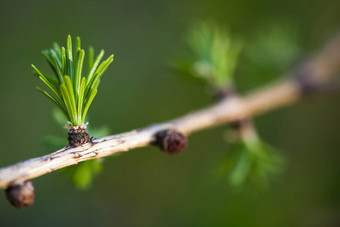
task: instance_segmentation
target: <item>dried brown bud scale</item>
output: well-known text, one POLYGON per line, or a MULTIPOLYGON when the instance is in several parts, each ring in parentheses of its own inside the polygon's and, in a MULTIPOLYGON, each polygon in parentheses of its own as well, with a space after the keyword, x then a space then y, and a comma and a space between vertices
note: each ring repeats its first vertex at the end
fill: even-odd
POLYGON ((252 126, 252 122, 250 118, 245 118, 243 119, 237 120, 235 121, 230 123, 231 128, 237 131, 241 131, 241 130, 250 126, 251 124, 252 126))
POLYGON ((213 95, 214 100, 217 102, 223 101, 224 99, 234 97, 236 96, 236 94, 235 90, 231 87, 220 87, 218 90, 217 88, 213 95))
POLYGON ((155 134, 155 145, 159 146, 161 150, 170 155, 177 154, 181 153, 187 146, 187 137, 180 133, 175 130, 165 130, 159 132, 155 134))
POLYGON ((85 127, 80 126, 76 126, 74 127, 69 127, 68 136, 69 146, 72 147, 78 147, 86 143, 91 142, 91 138, 87 131, 86 131, 85 127))
POLYGON ((17 185, 8 187, 5 191, 7 199, 8 199, 11 204, 17 208, 28 207, 32 205, 33 205, 35 196, 34 193, 34 189, 33 185, 30 181, 26 181, 17 185))
POLYGON ((312 71, 307 65, 298 70, 295 74, 295 79, 299 86, 300 86, 302 96, 303 95, 310 95, 316 93, 320 88, 320 81, 318 81, 319 76, 316 72, 312 71))

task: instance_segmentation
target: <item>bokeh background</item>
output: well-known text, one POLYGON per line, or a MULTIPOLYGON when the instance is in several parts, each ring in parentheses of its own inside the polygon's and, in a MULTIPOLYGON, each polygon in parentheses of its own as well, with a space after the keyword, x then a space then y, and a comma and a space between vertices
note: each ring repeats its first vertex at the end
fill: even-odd
MULTIPOLYGON (((186 1, 172 0, 160 1, 156 0, 70 1, 15 1, 2 0, 0 10, 0 108, 1 130, 0 167, 50 152, 43 142, 43 137, 48 134, 64 135, 50 114, 54 105, 33 88, 41 83, 33 76, 30 64, 34 63, 38 68, 49 69, 40 51, 51 46, 53 40, 65 45, 67 34, 82 37, 84 47, 90 45, 115 54, 115 62, 105 74, 99 92, 90 110, 92 126, 108 125, 114 134, 173 118, 211 103, 203 84, 181 79, 172 73, 166 64, 180 50, 183 35, 191 24, 201 20, 213 20, 242 37, 250 37, 261 28, 277 23, 291 26, 298 30, 304 53, 313 52, 340 27, 340 4, 338 0, 292 0, 282 1, 248 0, 212 1, 194 0, 186 1)), ((89 190, 79 191, 57 171, 33 180, 36 190, 36 204, 28 209, 17 210, 8 203, 4 195, 0 196, 0 226, 224 226, 340 226, 340 148, 339 131, 340 119, 339 96, 326 96, 304 100, 292 106, 272 112, 256 118, 257 129, 264 140, 281 149, 287 161, 286 171, 274 181, 269 189, 260 191, 251 186, 235 192, 224 179, 216 178, 214 172, 221 158, 229 151, 223 137, 225 126, 200 132, 190 136, 188 150, 179 156, 167 156, 154 147, 137 149, 119 156, 105 158, 103 171, 95 180, 89 190)), ((259 80, 251 75, 244 75, 237 85, 245 90, 259 80)))

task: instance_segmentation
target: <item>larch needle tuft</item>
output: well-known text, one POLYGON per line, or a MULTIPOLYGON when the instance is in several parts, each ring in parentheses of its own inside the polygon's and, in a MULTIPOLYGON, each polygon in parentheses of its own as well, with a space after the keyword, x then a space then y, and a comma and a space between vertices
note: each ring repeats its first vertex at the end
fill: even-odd
POLYGON ((71 35, 68 35, 66 48, 60 46, 55 42, 52 49, 45 50, 42 52, 54 72, 54 76, 50 76, 41 72, 32 64, 35 74, 49 89, 49 92, 38 87, 37 90, 39 91, 57 105, 60 110, 64 113, 68 120, 68 135, 69 145, 72 147, 76 147, 88 142, 90 142, 90 137, 86 129, 87 122, 85 124, 86 115, 93 100, 97 93, 101 77, 108 67, 113 61, 114 55, 110 55, 107 59, 101 62, 104 55, 104 49, 100 52, 96 59, 94 59, 94 51, 92 47, 89 47, 89 51, 87 65, 88 66, 87 75, 83 77, 83 70, 85 55, 85 51, 81 47, 81 41, 78 36, 75 51, 73 52, 71 35))

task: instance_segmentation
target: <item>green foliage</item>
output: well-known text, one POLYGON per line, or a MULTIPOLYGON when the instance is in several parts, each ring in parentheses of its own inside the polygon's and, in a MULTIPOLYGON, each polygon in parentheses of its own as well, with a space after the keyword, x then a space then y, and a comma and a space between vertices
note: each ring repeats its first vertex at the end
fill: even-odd
POLYGON ((244 48, 242 62, 243 67, 240 68, 240 72, 243 76, 245 84, 249 87, 253 88, 270 82, 285 73, 290 69, 294 67, 294 63, 297 61, 298 57, 301 52, 300 47, 301 46, 298 34, 295 30, 290 27, 283 25, 277 25, 277 24, 266 29, 260 30, 253 36, 248 39, 244 48))
POLYGON ((282 172, 284 160, 276 149, 260 140, 260 139, 256 137, 250 140, 246 139, 239 140, 235 143, 230 144, 229 155, 220 163, 219 170, 219 174, 223 176, 227 175, 228 178, 231 185, 236 186, 240 186, 247 182, 251 182, 260 188, 263 188, 268 186, 271 178, 278 175, 281 171, 282 172))
POLYGON ((202 25, 194 28, 187 36, 187 46, 188 56, 177 61, 173 66, 183 74, 193 77, 199 78, 209 83, 214 87, 220 87, 233 84, 233 76, 241 48, 241 42, 236 40, 232 39, 229 33, 212 24, 202 24, 202 25))
POLYGON ((37 88, 38 90, 57 105, 59 109, 63 112, 69 122, 71 122, 73 126, 78 126, 84 124, 85 118, 89 108, 93 100, 97 93, 101 77, 113 60, 113 55, 109 56, 106 60, 100 63, 105 51, 103 49, 94 61, 94 51, 92 47, 89 48, 88 64, 88 69, 87 76, 82 76, 85 53, 84 49, 81 49, 81 41, 79 37, 77 39, 77 43, 74 55, 73 53, 71 36, 67 36, 67 43, 66 48, 60 47, 56 42, 51 49, 42 52, 52 69, 55 75, 54 78, 41 72, 33 65, 32 66, 35 72, 35 75, 48 87, 52 93, 50 93, 38 87, 37 88))
POLYGON ((87 160, 89 161, 79 163, 77 166, 73 166, 62 169, 61 172, 65 173, 68 178, 71 182, 75 184, 75 186, 79 189, 87 189, 91 184, 95 176, 99 174, 101 171, 103 167, 102 162, 101 160, 87 160))
MULTIPOLYGON (((188 50, 188 56, 176 62, 175 67, 179 70, 182 75, 199 78, 209 85, 216 91, 225 88, 235 88, 235 68, 238 63, 241 46, 241 42, 231 37, 229 33, 214 25, 205 23, 200 26, 193 29, 187 37, 188 50)), ((263 142, 257 135, 252 125, 248 125, 252 128, 252 133, 243 135, 242 131, 234 131, 234 134, 238 134, 236 140, 230 143, 229 152, 227 157, 221 164, 219 168, 220 175, 228 175, 229 182, 234 186, 239 186, 249 181, 260 187, 268 186, 270 177, 279 173, 282 168, 283 159, 279 156, 277 151, 272 147, 263 142)), ((275 29, 267 36, 262 36, 254 41, 253 45, 246 45, 245 51, 246 61, 251 68, 258 69, 268 67, 269 64, 271 69, 282 70, 284 67, 292 62, 292 58, 296 56, 297 50, 293 36, 279 29, 275 29)), ((252 80, 259 80, 257 74, 252 76, 252 80)))
POLYGON ((266 68, 278 71, 282 73, 290 67, 294 60, 298 55, 300 51, 299 46, 299 42, 298 37, 296 32, 290 28, 287 28, 283 26, 276 25, 271 27, 264 31, 254 36, 247 44, 245 51, 246 56, 248 61, 252 66, 252 70, 256 70, 258 68, 266 68))
MULTIPOLYGON (((89 187, 92 183, 93 179, 102 169, 102 161, 95 159, 84 162, 80 162, 77 166, 70 166, 62 169, 59 171, 66 175, 69 180, 75 184, 77 188, 81 189, 85 189, 89 187)), ((68 143, 67 139, 64 137, 49 135, 44 138, 47 146, 52 150, 57 150, 67 145, 68 143)), ((99 128, 91 128, 90 126, 86 129, 90 134, 97 138, 106 136, 110 134, 110 132, 108 128, 104 126, 99 128)), ((66 120, 66 118, 63 114, 59 109, 55 109, 53 112, 54 119, 57 121, 60 126, 63 126, 66 120)))

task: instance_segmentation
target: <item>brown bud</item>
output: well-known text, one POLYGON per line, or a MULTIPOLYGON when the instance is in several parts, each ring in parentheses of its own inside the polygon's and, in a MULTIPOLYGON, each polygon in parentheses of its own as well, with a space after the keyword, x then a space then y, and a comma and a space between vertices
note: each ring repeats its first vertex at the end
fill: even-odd
POLYGON ((32 205, 33 205, 35 196, 34 193, 34 189, 33 185, 30 181, 26 181, 17 185, 8 187, 5 191, 7 199, 8 199, 11 204, 17 208, 28 207, 32 205))
POLYGON ((242 118, 244 119, 237 120, 233 122, 230 123, 231 128, 237 131, 240 131, 245 128, 250 126, 251 124, 252 126, 252 122, 250 118, 242 118))
POLYGON ((234 89, 230 87, 222 87, 220 88, 215 90, 214 94, 213 95, 214 100, 217 102, 223 101, 224 100, 228 98, 231 98, 236 96, 236 93, 234 89))
POLYGON ((170 155, 182 153, 181 152, 186 148, 187 144, 187 138, 182 134, 174 130, 165 130, 156 133, 155 136, 156 142, 155 140, 155 145, 159 146, 161 150, 170 155))
POLYGON ((78 127, 70 127, 68 132, 68 136, 69 146, 74 147, 78 147, 82 145, 91 141, 90 138, 90 137, 86 129, 80 126, 76 126, 78 127))
POLYGON ((300 87, 302 96, 303 95, 310 95, 316 93, 320 88, 320 83, 322 83, 319 78, 320 78, 319 74, 312 69, 312 68, 307 65, 306 65, 297 70, 297 71, 294 76, 297 83, 300 87))

